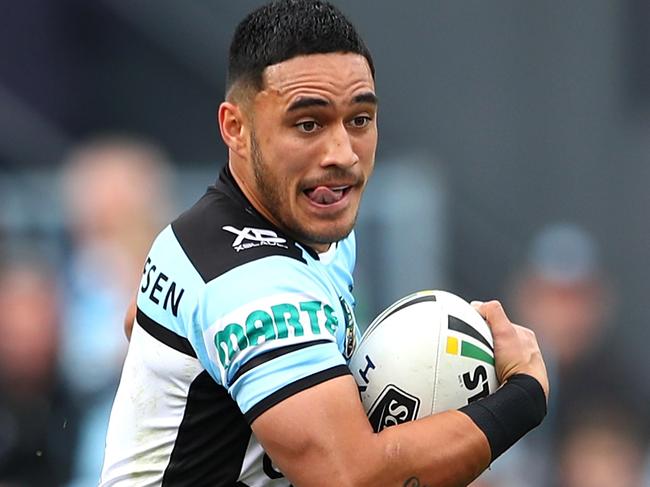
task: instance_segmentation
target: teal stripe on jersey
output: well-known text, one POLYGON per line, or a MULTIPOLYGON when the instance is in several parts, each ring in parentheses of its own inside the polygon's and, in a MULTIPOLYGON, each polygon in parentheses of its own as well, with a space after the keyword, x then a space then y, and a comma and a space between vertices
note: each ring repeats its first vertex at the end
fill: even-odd
POLYGON ((235 399, 244 414, 258 403, 286 385, 326 369, 340 365, 345 365, 345 361, 334 342, 323 344, 319 344, 292 352, 260 365, 252 369, 237 380, 229 390, 231 396, 235 399))

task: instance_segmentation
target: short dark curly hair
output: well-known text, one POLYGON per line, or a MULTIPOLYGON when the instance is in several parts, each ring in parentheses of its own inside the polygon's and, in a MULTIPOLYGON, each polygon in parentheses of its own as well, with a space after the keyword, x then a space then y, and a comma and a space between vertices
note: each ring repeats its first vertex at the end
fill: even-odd
POLYGON ((252 12, 240 22, 235 31, 230 48, 226 93, 238 82, 242 82, 258 91, 263 88, 263 72, 265 68, 300 55, 339 52, 360 54, 367 59, 373 78, 375 73, 373 61, 370 52, 352 24, 338 9, 326 1, 318 0, 276 0, 261 7, 252 12))

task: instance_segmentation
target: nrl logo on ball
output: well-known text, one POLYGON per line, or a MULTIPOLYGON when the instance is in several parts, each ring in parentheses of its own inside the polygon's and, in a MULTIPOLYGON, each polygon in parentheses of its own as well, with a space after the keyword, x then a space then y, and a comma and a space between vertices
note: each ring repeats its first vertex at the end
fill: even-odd
POLYGON ((417 416, 420 400, 395 386, 390 383, 382 392, 373 406, 370 408, 368 417, 374 431, 377 433, 387 427, 392 426, 414 420, 417 416))

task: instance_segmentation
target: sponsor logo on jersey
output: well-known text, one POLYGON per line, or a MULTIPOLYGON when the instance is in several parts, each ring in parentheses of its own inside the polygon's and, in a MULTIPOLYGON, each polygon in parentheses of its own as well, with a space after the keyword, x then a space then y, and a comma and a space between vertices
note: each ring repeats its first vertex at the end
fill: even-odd
POLYGON ((393 385, 389 384, 382 392, 370 409, 368 416, 370 422, 375 432, 378 432, 387 427, 407 422, 415 419, 419 408, 420 401, 417 397, 413 396, 393 385))
POLYGON ((273 246, 277 247, 288 248, 286 244, 286 239, 278 236, 276 232, 266 229, 261 229, 249 227, 245 227, 241 230, 231 226, 227 225, 222 227, 222 229, 236 235, 236 237, 232 244, 232 246, 237 252, 251 248, 263 246, 273 246))
POLYGON ((320 301, 314 300, 292 303, 281 303, 260 309, 251 310, 242 322, 230 322, 217 331, 214 337, 214 342, 220 363, 225 367, 229 366, 235 354, 253 346, 259 345, 271 340, 303 336, 307 334, 320 335, 325 331, 335 336, 339 324, 332 307, 320 301))
POLYGON ((152 259, 148 257, 144 266, 141 284, 140 291, 147 296, 150 301, 166 310, 170 309, 174 316, 178 317, 179 307, 185 292, 175 281, 159 269, 156 264, 152 263, 152 259))

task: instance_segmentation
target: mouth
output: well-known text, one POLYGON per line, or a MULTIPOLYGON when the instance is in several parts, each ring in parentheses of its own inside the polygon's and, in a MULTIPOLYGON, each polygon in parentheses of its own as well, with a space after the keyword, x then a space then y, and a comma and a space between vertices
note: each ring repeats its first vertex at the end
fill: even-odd
POLYGON ((342 202, 349 193, 353 186, 351 185, 322 185, 306 189, 303 192, 310 202, 319 207, 327 207, 336 205, 338 203, 342 202))

